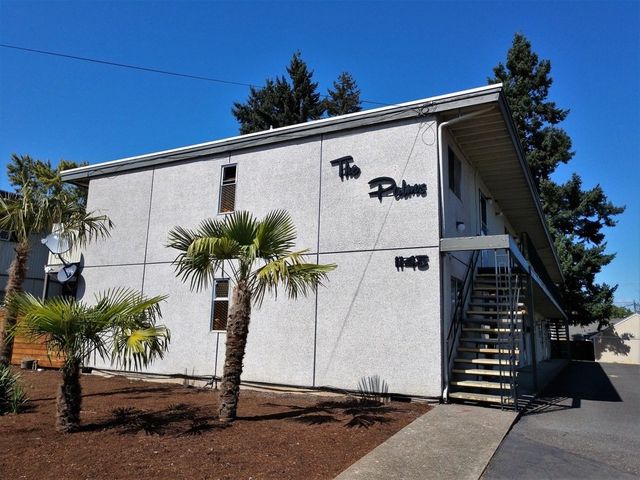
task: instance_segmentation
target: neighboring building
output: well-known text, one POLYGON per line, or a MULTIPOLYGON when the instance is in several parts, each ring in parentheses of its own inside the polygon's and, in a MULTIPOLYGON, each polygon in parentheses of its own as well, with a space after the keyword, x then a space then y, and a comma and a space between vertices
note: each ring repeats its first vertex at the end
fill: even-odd
MULTIPOLYGON (((43 291, 44 281, 44 267, 47 261, 48 251, 46 247, 41 244, 39 236, 35 235, 30 238, 31 250, 29 256, 27 268, 27 272, 23 286, 24 291, 40 297, 43 291)), ((6 286, 9 274, 9 269, 15 257, 15 248, 17 244, 11 232, 0 230, 0 301, 4 300, 6 286)), ((15 193, 0 190, 0 197, 7 198, 15 196, 15 193)))
MULTIPOLYGON (((51 286, 47 288, 49 296, 57 294, 62 290, 55 280, 50 283, 45 272, 45 267, 48 263, 49 251, 41 242, 42 235, 31 235, 30 240, 31 248, 28 259, 27 270, 23 285, 23 290, 39 298, 43 296, 46 284, 51 286)), ((42 342, 33 342, 21 337, 17 337, 14 342, 13 356, 11 360, 13 364, 18 364, 24 359, 37 359, 41 366, 60 367, 62 363, 55 358, 49 356, 42 342)), ((12 234, 7 231, 0 231, 0 302, 4 300, 6 287, 9 275, 9 269, 15 257, 15 248, 17 244, 12 234)), ((0 196, 6 198, 16 194, 0 190, 0 196)))
POLYGON ((266 299, 260 309, 253 310, 243 380, 285 385, 355 389, 359 378, 377 374, 388 383, 391 392, 415 396, 459 398, 512 403, 517 372, 527 368, 536 374, 536 364, 550 357, 550 329, 560 323, 566 332, 566 316, 559 306, 556 289, 563 279, 535 188, 518 141, 501 84, 187 147, 63 171, 64 180, 89 187, 88 208, 108 214, 116 226, 110 238, 86 248, 79 295, 86 296, 122 284, 150 294, 170 294, 162 314, 173 335, 168 355, 151 366, 152 372, 222 375, 228 284, 224 271, 218 272, 215 287, 195 293, 175 277, 172 263, 177 253, 165 247, 168 230, 177 225, 194 227, 203 219, 245 209, 260 217, 280 207, 289 211, 298 230, 297 248, 309 248, 311 258, 320 262, 339 265, 316 295, 291 301, 286 298, 266 299))
POLYGON ((620 363, 640 365, 640 314, 634 313, 626 318, 615 322, 602 330, 591 337, 593 344, 595 360, 604 363, 620 363))

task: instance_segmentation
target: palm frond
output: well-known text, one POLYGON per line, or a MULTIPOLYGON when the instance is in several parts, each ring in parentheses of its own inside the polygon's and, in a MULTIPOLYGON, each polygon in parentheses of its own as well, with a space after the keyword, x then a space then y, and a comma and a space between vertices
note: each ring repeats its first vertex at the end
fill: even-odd
POLYGON ((130 289, 116 288, 97 295, 95 305, 89 305, 69 297, 55 297, 44 301, 29 294, 12 295, 6 302, 23 318, 16 325, 14 333, 22 334, 30 338, 43 340, 50 352, 66 355, 66 361, 83 360, 94 352, 104 359, 110 357, 114 362, 127 367, 132 365, 136 368, 148 365, 155 357, 162 356, 168 345, 170 334, 166 327, 156 325, 157 320, 162 317, 159 305, 167 296, 145 297, 140 293, 130 289))
POLYGON ((296 231, 289 214, 283 210, 277 210, 268 214, 264 219, 260 221, 257 227, 255 237, 253 242, 256 250, 256 257, 268 259, 276 258, 289 252, 295 246, 296 231))
POLYGON ((336 264, 327 264, 323 265, 305 262, 304 251, 290 253, 279 258, 269 261, 254 273, 255 301, 259 306, 262 302, 267 291, 273 292, 277 297, 277 288, 281 284, 290 298, 295 299, 302 295, 306 296, 318 286, 323 285, 328 273, 336 268, 336 264))
POLYGON ((244 211, 237 211, 226 216, 222 222, 221 227, 221 236, 237 242, 240 246, 248 246, 253 244, 259 222, 255 219, 251 213, 244 211))
MULTIPOLYGON (((167 247, 176 249, 180 252, 173 262, 175 273, 181 280, 190 284, 190 289, 199 291, 208 287, 209 283, 213 277, 215 272, 221 265, 221 260, 213 257, 206 251, 189 253, 189 249, 196 239, 202 238, 195 231, 178 226, 173 228, 169 233, 167 247)), ((211 227, 214 225, 210 221, 207 225, 211 227)), ((201 227, 205 225, 204 221, 201 227)))

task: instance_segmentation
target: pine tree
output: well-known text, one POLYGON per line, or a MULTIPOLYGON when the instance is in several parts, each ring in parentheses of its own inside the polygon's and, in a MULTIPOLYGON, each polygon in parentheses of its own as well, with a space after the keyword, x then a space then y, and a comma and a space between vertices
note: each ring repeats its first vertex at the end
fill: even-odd
POLYGON ((302 123, 321 118, 324 112, 324 107, 323 103, 320 99, 320 95, 317 91, 318 83, 312 81, 313 71, 309 71, 307 65, 301 58, 301 54, 298 50, 293 56, 289 65, 287 71, 291 80, 292 91, 294 100, 296 121, 293 123, 302 123))
POLYGON ((287 69, 290 81, 282 77, 278 77, 274 80, 268 78, 263 88, 257 88, 251 87, 249 97, 246 103, 235 102, 231 111, 240 124, 240 133, 244 134, 256 132, 309 121, 321 118, 324 112, 324 104, 320 99, 320 95, 317 91, 318 84, 312 81, 313 71, 309 71, 306 63, 302 60, 300 52, 295 52, 287 69))
POLYGON ((531 48, 531 43, 521 34, 516 34, 512 46, 508 52, 506 65, 500 64, 494 68, 494 77, 489 79, 489 83, 503 82, 505 93, 514 118, 526 158, 540 194, 543 208, 556 246, 565 280, 563 287, 563 306, 573 324, 586 324, 596 321, 605 324, 610 317, 612 310, 613 295, 617 286, 596 283, 595 276, 601 269, 612 261, 616 254, 607 254, 603 228, 615 226, 617 222, 614 217, 624 211, 624 207, 618 207, 608 200, 600 185, 588 190, 583 190, 581 177, 574 173, 568 181, 562 184, 555 183, 550 177, 559 164, 568 162, 573 156, 571 140, 568 134, 557 125, 567 117, 569 111, 558 108, 554 102, 547 100, 553 80, 550 76, 551 64, 549 60, 540 60, 531 48))
POLYGON ((344 72, 339 75, 337 80, 333 82, 333 89, 328 89, 328 97, 325 102, 328 115, 333 116, 342 115, 361 111, 360 91, 353 77, 348 72, 344 72))

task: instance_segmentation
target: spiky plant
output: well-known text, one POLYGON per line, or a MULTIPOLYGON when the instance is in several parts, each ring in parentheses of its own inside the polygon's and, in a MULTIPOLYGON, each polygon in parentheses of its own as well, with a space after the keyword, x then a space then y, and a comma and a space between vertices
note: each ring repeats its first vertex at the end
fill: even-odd
POLYGON ((80 366, 94 354, 118 366, 136 369, 147 366, 157 357, 162 358, 170 340, 170 334, 167 327, 155 324, 161 316, 159 304, 166 296, 147 298, 140 293, 129 289, 118 288, 96 295, 94 304, 90 304, 67 297, 58 297, 42 300, 28 294, 15 295, 8 301, 22 319, 13 331, 34 340, 43 340, 51 354, 60 356, 65 360, 61 369, 62 382, 58 390, 56 424, 58 430, 66 432, 77 430, 80 424, 81 393, 80 366))

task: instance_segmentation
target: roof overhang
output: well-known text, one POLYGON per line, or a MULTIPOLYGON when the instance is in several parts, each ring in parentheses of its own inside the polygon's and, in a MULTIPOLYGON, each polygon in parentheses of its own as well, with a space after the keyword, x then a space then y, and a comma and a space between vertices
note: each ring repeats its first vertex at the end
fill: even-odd
POLYGON ((502 90, 501 85, 497 84, 390 106, 278 128, 240 136, 122 159, 76 168, 62 172, 62 180, 87 187, 91 178, 105 176, 162 165, 187 161, 278 143, 297 140, 318 135, 411 118, 429 116, 437 113, 480 105, 497 101, 502 90))
POLYGON ((482 180, 491 193, 494 202, 518 233, 526 232, 554 283, 563 283, 563 277, 553 242, 542 209, 540 199, 524 155, 505 97, 502 93, 493 103, 494 109, 487 109, 489 105, 473 106, 453 111, 442 112, 439 119, 444 122, 478 111, 483 111, 484 113, 451 124, 447 129, 467 159, 477 171, 482 180))

